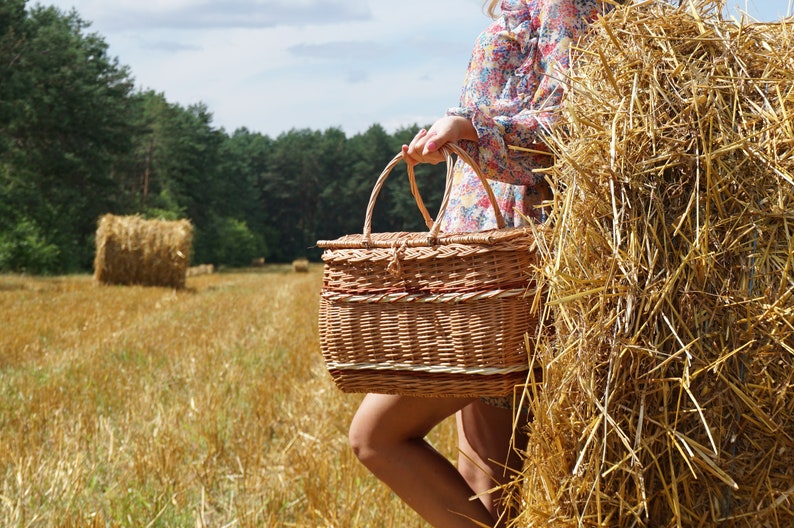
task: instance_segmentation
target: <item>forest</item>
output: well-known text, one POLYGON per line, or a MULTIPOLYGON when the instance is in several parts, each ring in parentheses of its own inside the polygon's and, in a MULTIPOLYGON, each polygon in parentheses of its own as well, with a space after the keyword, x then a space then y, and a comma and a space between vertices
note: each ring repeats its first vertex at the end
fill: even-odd
MULTIPOLYGON (((189 219, 195 228, 192 264, 212 263, 220 267, 242 267, 263 256, 269 262, 286 262, 298 257, 320 258, 314 242, 360 231, 373 182, 402 145, 412 137, 419 126, 400 129, 391 134, 375 122, 367 131, 349 137, 340 129, 291 129, 274 138, 243 127, 230 132, 214 125, 211 109, 202 103, 185 107, 167 100, 166 94, 135 86, 134 73, 109 54, 109 46, 75 10, 65 13, 53 7, 27 6, 27 0, 4 0, 0 5, 0 272, 39 274, 81 273, 91 271, 98 217, 106 213, 165 219, 189 219)), ((373 231, 426 230, 401 167, 395 170, 376 205, 373 231)), ((417 180, 428 208, 438 204, 443 188, 443 166, 418 166, 417 180)))

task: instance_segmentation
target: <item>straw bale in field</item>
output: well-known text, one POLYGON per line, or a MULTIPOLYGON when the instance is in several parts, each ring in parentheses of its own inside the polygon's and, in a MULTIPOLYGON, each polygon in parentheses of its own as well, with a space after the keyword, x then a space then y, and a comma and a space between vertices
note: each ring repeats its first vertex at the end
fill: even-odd
POLYGON ((187 277, 191 277, 212 274, 214 273, 214 264, 202 264, 200 265, 192 266, 188 267, 186 274, 187 277))
POLYGON ((133 284, 179 288, 184 287, 192 244, 193 230, 192 224, 188 220, 172 221, 146 220, 137 216, 116 216, 108 214, 101 217, 96 235, 96 253, 94 263, 94 279, 101 283, 129 285, 133 284))
POLYGON ((300 259, 295 259, 292 264, 294 272, 309 272, 309 263, 308 259, 302 258, 300 259))
POLYGON ((539 335, 538 359, 546 367, 543 383, 529 391, 534 410, 518 526, 687 527, 691 526, 794 527, 794 35, 792 22, 741 25, 720 19, 718 3, 691 0, 679 8, 656 0, 617 10, 596 22, 590 39, 574 51, 562 125, 551 132, 548 140, 558 160, 547 174, 557 189, 551 220, 541 230, 539 280, 546 292, 545 324, 554 325, 555 335, 539 335))

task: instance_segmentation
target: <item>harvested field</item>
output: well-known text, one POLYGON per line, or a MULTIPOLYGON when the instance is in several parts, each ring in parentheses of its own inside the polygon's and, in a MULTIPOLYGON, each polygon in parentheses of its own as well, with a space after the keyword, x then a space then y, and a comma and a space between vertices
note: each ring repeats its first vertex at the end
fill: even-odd
MULTIPOLYGON (((59 527, 113 526, 214 527, 421 526, 414 516, 355 460, 347 445, 347 427, 359 397, 338 392, 324 366, 318 343, 317 322, 321 276, 318 265, 296 275, 289 264, 238 273, 218 273, 187 279, 186 289, 132 286, 97 286, 89 276, 42 278, 0 276, 0 424, 0 526, 59 527)), ((451 449, 455 424, 449 424, 433 438, 442 449, 451 449)))

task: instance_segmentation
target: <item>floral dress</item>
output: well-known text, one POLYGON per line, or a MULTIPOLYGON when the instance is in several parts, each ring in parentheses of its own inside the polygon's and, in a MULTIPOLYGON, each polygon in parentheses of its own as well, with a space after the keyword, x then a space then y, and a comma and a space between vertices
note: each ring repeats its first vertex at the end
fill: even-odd
MULTIPOLYGON (((502 0, 501 15, 480 35, 475 44, 462 90, 459 106, 448 110, 447 115, 464 116, 472 121, 478 134, 478 142, 461 141, 460 145, 476 160, 491 185, 508 226, 520 226, 528 220, 542 221, 543 217, 538 205, 550 196, 543 174, 532 171, 551 165, 552 159, 540 137, 554 119, 563 93, 565 71, 569 65, 569 49, 604 8, 599 0, 502 0), (514 147, 536 151, 519 150, 514 147)), ((459 159, 455 168, 453 189, 447 211, 440 228, 446 232, 477 231, 496 227, 495 215, 485 190, 473 170, 459 159)))
MULTIPOLYGON (((464 116, 472 121, 478 134, 478 142, 464 141, 459 143, 477 162, 492 188, 507 225, 518 226, 530 221, 543 221, 543 212, 538 206, 551 195, 543 174, 534 171, 549 166, 553 160, 540 137, 554 120, 563 94, 565 73, 569 66, 569 50, 603 9, 600 0, 503 0, 501 6, 502 15, 485 30, 476 41, 462 90, 459 106, 448 110, 447 115, 464 116), (518 147, 535 151, 531 152, 510 147, 518 147)), ((468 232, 496 228, 496 220, 488 196, 475 172, 463 160, 458 160, 453 173, 454 182, 448 208, 440 226, 444 232, 468 232)), ((512 408, 512 396, 498 398, 480 398, 484 403, 503 408, 512 408)))

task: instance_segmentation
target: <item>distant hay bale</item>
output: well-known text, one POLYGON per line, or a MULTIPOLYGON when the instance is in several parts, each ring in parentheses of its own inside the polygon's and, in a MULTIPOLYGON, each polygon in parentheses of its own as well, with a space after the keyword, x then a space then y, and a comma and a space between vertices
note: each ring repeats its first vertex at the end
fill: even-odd
POLYGON ((212 274, 214 273, 214 264, 202 264, 195 266, 190 266, 187 270, 186 275, 188 278, 198 276, 212 274))
POLYGON ((292 266, 294 272, 309 272, 309 260, 304 258, 301 259, 297 259, 293 261, 292 266))
POLYGON ((191 252, 193 232, 192 224, 187 220, 172 221, 146 220, 136 216, 116 216, 108 214, 100 218, 96 235, 96 253, 94 263, 94 277, 98 282, 106 284, 161 286, 176 288, 184 288, 189 259, 191 252))
POLYGON ((251 267, 264 267, 266 258, 262 257, 258 257, 260 258, 256 258, 252 259, 251 267))
POLYGON ((680 9, 658 0, 620 9, 596 22, 589 40, 573 53, 569 92, 564 107, 564 125, 552 131, 549 141, 558 159, 548 174, 556 189, 552 217, 540 230, 538 282, 546 291, 546 320, 556 331, 538 336, 538 359, 546 368, 542 384, 528 391, 534 414, 521 493, 522 512, 515 526, 704 527, 794 527, 794 28, 791 23, 737 25, 720 19, 718 2, 691 0, 680 9))

